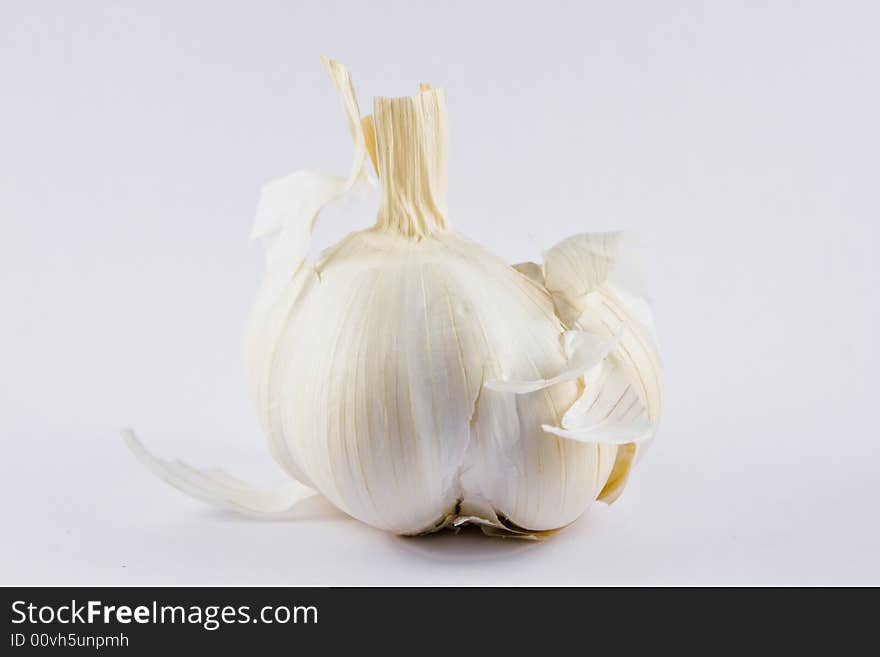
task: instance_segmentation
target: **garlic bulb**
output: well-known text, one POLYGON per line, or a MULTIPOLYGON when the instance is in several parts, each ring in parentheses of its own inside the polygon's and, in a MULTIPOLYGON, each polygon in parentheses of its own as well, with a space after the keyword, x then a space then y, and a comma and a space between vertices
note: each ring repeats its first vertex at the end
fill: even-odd
POLYGON ((171 484, 205 501, 254 514, 292 514, 297 501, 317 491, 346 513, 370 525, 399 534, 413 535, 468 523, 480 524, 486 532, 537 538, 573 522, 597 499, 610 503, 621 494, 637 452, 653 437, 660 414, 659 369, 650 310, 626 262, 628 242, 620 233, 580 234, 547 250, 543 262, 511 266, 450 228, 446 209, 447 119, 444 91, 426 86, 412 98, 375 98, 373 115, 361 119, 349 73, 338 62, 323 60, 340 96, 355 147, 349 175, 335 178, 304 170, 269 184, 262 191, 253 235, 267 241, 267 271, 246 331, 247 380, 273 456, 294 481, 282 489, 256 489, 220 471, 203 471, 150 456, 130 431, 125 439, 142 461, 171 484), (311 262, 306 259, 311 231, 321 209, 369 180, 367 155, 377 170, 381 201, 375 226, 352 234, 311 262))

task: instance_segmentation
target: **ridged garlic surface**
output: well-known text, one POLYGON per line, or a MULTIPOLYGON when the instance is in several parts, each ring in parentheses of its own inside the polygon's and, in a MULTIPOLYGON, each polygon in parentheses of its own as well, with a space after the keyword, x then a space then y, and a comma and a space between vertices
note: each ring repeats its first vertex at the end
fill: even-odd
POLYGON ((572 522, 597 499, 610 503, 621 494, 637 452, 653 438, 660 415, 660 376, 651 311, 627 261, 629 242, 621 233, 579 234, 546 251, 543 262, 511 266, 450 228, 446 207, 447 121, 444 91, 424 86, 416 97, 375 99, 373 115, 361 119, 350 75, 338 62, 323 60, 340 96, 356 149, 350 174, 337 178, 303 170, 267 185, 262 192, 253 234, 267 243, 267 272, 248 324, 245 349, 248 383, 273 456, 294 481, 283 489, 256 489, 218 470, 204 471, 150 456, 130 431, 125 438, 142 461, 171 484, 205 501, 252 514, 293 515, 297 501, 317 491, 346 513, 370 525, 399 534, 414 535, 474 522, 489 532, 537 539, 572 522), (309 237, 320 210, 369 180, 367 159, 376 167, 381 198, 376 225, 347 237, 311 262, 307 258, 309 237))

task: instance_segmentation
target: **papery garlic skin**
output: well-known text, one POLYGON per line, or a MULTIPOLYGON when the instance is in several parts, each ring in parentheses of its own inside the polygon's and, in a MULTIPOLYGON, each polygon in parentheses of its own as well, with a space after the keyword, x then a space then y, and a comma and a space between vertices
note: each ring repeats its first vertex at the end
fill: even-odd
MULTIPOLYGON (((248 324, 245 349, 249 387, 274 458, 304 489, 286 495, 266 493, 250 511, 261 513, 286 512, 309 486, 345 512, 375 527, 409 536, 469 522, 482 525, 486 531, 537 537, 573 522, 596 498, 611 502, 622 492, 638 445, 652 439, 661 412, 659 371, 650 310, 635 289, 613 275, 622 271, 620 234, 578 235, 547 251, 543 266, 527 263, 513 267, 451 229, 446 216, 446 104, 441 89, 426 89, 412 98, 376 99, 373 116, 361 120, 349 74, 336 62, 324 61, 340 94, 355 146, 354 166, 344 179, 301 171, 264 188, 254 233, 269 240, 266 275, 248 324), (376 226, 350 235, 311 263, 306 260, 310 231, 321 208, 367 179, 367 153, 377 166, 382 199, 376 226)), ((242 484, 151 458, 131 436, 129 442, 148 466, 173 484, 210 502, 248 508, 242 484)))

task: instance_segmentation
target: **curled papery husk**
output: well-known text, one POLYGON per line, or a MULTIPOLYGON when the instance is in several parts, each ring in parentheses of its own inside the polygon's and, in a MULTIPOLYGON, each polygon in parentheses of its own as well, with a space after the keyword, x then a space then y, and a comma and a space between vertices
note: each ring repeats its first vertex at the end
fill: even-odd
POLYGON ((659 375, 650 310, 621 261, 624 239, 618 234, 582 234, 566 240, 546 252, 543 265, 526 263, 513 267, 451 229, 446 218, 446 105, 442 89, 425 88, 413 98, 376 99, 373 116, 361 119, 348 72, 336 62, 324 61, 340 95, 355 147, 353 166, 345 178, 302 171, 267 185, 260 200, 254 234, 267 240, 267 272, 247 327, 246 350, 247 380, 274 457, 300 485, 295 490, 255 492, 237 480, 153 458, 135 442, 140 457, 165 480, 205 501, 257 513, 288 513, 309 488, 317 490, 343 511, 376 527, 408 536, 473 522, 488 532, 538 539, 574 520, 596 499, 612 502, 624 487, 637 446, 652 438, 659 415, 659 375), (367 153, 377 167, 382 199, 376 226, 350 235, 312 262, 306 260, 310 235, 319 211, 367 179, 367 153))

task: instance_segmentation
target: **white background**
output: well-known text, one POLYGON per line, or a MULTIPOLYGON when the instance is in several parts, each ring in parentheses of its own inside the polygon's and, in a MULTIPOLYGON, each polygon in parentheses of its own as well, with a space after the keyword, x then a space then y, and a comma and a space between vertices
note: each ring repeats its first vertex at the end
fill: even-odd
MULTIPOLYGON (((873 2, 600 3, 380 2, 5 2, 0 5, 0 372, 0 483, 4 505, 0 574, 1 584, 880 584, 880 437, 877 430, 878 200, 880 13, 873 2), (268 484, 284 477, 268 455, 245 389, 241 353, 243 322, 262 273, 262 249, 247 240, 259 185, 303 166, 345 173, 352 152, 339 103, 317 58, 327 53, 351 67, 363 109, 374 95, 411 95, 422 81, 447 88, 451 121, 450 218, 456 228, 511 261, 539 258, 541 249, 574 232, 628 228, 643 236, 665 366, 665 413, 659 435, 616 505, 595 507, 577 523, 542 545, 487 539, 477 532, 410 540, 387 535, 349 519, 320 500, 307 503, 300 521, 258 522, 211 510, 169 488, 138 465, 117 437, 120 426, 135 426, 152 450, 268 484)), ((323 214, 315 239, 323 246, 374 220, 375 199, 323 214)))

